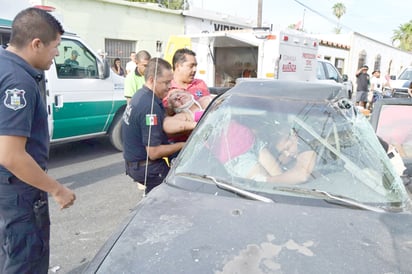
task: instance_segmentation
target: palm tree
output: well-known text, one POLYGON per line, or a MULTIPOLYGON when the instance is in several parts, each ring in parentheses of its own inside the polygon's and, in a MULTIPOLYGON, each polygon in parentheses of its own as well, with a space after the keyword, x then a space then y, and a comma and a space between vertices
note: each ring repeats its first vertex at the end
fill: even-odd
POLYGON ((398 47, 403 50, 408 51, 412 51, 412 20, 408 21, 410 22, 400 25, 398 29, 394 30, 394 34, 392 37, 392 43, 393 45, 396 41, 397 42, 399 43, 398 47))
POLYGON ((338 34, 341 32, 340 19, 346 12, 346 8, 344 4, 342 3, 337 3, 332 6, 333 14, 337 17, 338 21, 337 27, 335 29, 335 33, 338 34))

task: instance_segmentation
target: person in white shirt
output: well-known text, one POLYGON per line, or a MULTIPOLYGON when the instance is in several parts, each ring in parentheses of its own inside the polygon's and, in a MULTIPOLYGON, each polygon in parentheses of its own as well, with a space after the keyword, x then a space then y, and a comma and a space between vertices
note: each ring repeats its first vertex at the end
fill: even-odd
POLYGON ((379 70, 374 70, 376 71, 373 71, 371 80, 370 81, 370 91, 372 94, 371 98, 369 101, 369 109, 372 109, 373 105, 373 103, 377 101, 378 100, 383 98, 383 87, 385 83, 385 80, 379 76, 381 74, 379 70))
POLYGON ((135 71, 137 65, 136 62, 136 52, 131 52, 130 55, 130 60, 126 65, 125 70, 126 68, 126 75, 130 73, 131 72, 135 71))

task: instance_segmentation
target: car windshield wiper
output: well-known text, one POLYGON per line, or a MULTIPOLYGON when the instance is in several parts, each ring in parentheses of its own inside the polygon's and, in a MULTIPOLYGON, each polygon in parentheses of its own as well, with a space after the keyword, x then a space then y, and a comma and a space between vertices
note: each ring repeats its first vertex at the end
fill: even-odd
POLYGON ((292 188, 286 187, 273 187, 273 189, 279 191, 283 191, 297 193, 308 194, 312 196, 325 197, 329 198, 330 200, 325 200, 327 202, 333 203, 330 201, 331 200, 335 202, 337 205, 336 201, 341 202, 338 204, 348 205, 356 207, 362 209, 370 210, 370 211, 382 213, 386 211, 382 209, 377 207, 367 205, 357 201, 350 198, 339 195, 332 194, 326 191, 315 189, 292 188))
POLYGON ((243 189, 239 188, 227 183, 218 181, 212 176, 206 175, 202 176, 211 180, 215 183, 215 185, 218 187, 227 191, 229 191, 233 193, 238 194, 247 198, 264 202, 269 203, 274 203, 274 201, 273 200, 263 196, 253 193, 243 189))
POLYGON ((212 176, 206 175, 201 175, 193 173, 177 173, 174 175, 179 176, 191 176, 201 178, 205 178, 210 180, 219 188, 244 197, 251 199, 268 203, 274 203, 274 201, 273 200, 268 198, 248 191, 234 186, 228 183, 216 180, 217 179, 212 176))

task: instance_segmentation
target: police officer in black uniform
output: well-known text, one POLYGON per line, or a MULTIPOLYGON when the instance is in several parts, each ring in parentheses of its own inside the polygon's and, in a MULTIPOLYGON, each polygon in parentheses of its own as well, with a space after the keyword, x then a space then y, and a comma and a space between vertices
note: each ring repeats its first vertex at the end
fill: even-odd
POLYGON ((38 82, 42 80, 42 70, 47 70, 51 65, 54 57, 58 55, 58 47, 64 30, 58 21, 51 15, 45 11, 35 8, 30 8, 20 12, 15 18, 12 25, 12 31, 9 45, 6 49, 0 48, 0 246, 0 273, 47 273, 49 265, 49 247, 50 227, 48 201, 47 193, 50 193, 61 208, 69 207, 75 200, 76 194, 46 174, 49 148, 49 137, 47 115, 45 104, 40 92, 38 82))
POLYGON ((159 58, 151 58, 145 71, 145 85, 134 94, 123 115, 122 134, 124 145, 124 156, 127 174, 136 181, 146 186, 146 194, 161 183, 169 171, 169 167, 163 158, 170 156, 178 152, 183 146, 185 142, 178 142, 171 144, 168 141, 168 137, 163 129, 163 123, 165 114, 165 110, 161 100, 167 96, 173 76, 171 65, 163 59, 159 58))

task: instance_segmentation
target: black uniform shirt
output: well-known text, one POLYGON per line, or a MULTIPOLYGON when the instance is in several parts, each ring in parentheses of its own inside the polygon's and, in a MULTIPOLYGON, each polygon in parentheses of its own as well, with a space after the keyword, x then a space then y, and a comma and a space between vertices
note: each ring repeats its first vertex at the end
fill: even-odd
POLYGON ((162 100, 155 96, 151 90, 144 85, 133 97, 123 116, 122 132, 122 136, 124 144, 123 149, 124 159, 129 162, 132 162, 146 160, 147 154, 145 147, 148 146, 158 146, 162 144, 168 144, 168 138, 166 134, 163 130, 163 123, 165 115, 165 110, 162 103, 162 100), (154 96, 153 111, 151 113, 152 98, 154 96), (149 133, 150 135, 150 144, 149 141, 149 133))
MULTIPOLYGON (((47 111, 41 95, 38 83, 42 78, 42 72, 35 69, 19 56, 0 47, 0 135, 15 136, 22 136, 27 137, 26 150, 42 168, 46 168, 49 150, 49 136, 47 116, 47 111)), ((0 174, 11 174, 4 167, 0 166, 0 174)))

